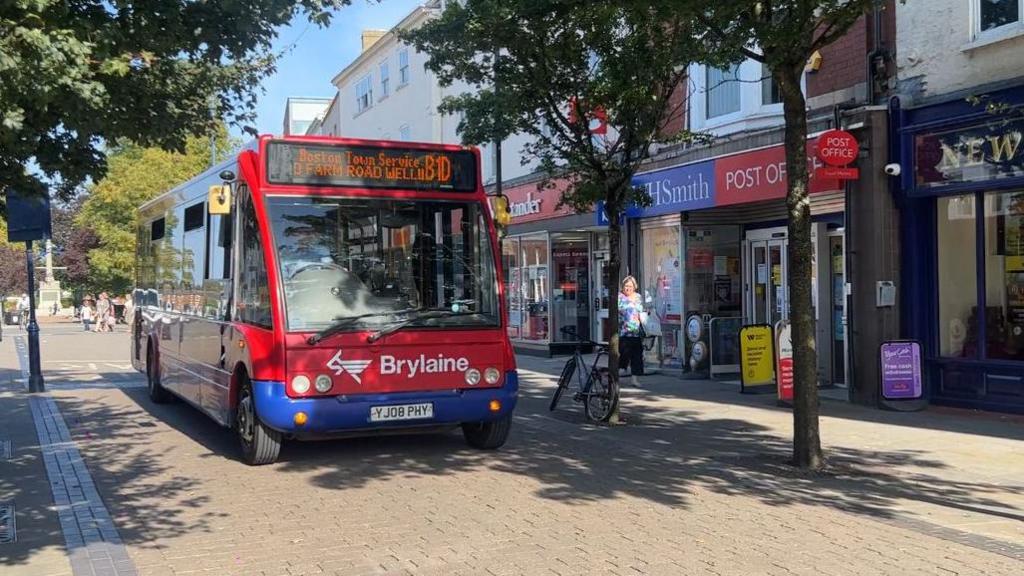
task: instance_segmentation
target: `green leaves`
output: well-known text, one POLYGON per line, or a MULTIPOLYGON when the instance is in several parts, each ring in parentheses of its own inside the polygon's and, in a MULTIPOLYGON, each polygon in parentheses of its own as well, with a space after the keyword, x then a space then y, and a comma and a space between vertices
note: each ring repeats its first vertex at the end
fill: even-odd
POLYGON ((404 39, 429 55, 427 66, 452 93, 442 104, 441 112, 462 115, 459 131, 465 143, 480 144, 520 133, 534 137, 522 151, 527 161, 535 161, 554 178, 570 174, 573 184, 563 195, 563 202, 582 210, 589 210, 595 201, 604 200, 609 206, 623 208, 634 193, 629 187, 632 175, 647 156, 651 143, 664 137, 687 138, 687 133, 664 134, 673 111, 669 103, 672 92, 680 87, 685 66, 700 49, 690 26, 662 3, 635 4, 614 1, 550 0, 468 0, 449 3, 441 16, 418 29, 403 33, 404 39), (591 134, 591 126, 606 121, 609 128, 604 135, 591 134))
POLYGON ((67 198, 88 178, 97 179, 105 173, 105 145, 125 138, 147 145, 182 150, 188 134, 210 132, 219 118, 242 125, 252 122, 254 105, 261 80, 275 68, 270 48, 279 28, 301 12, 317 25, 328 25, 333 12, 347 4, 349 0, 264 0, 257 2, 155 0, 144 2, 101 3, 81 0, 19 0, 0 3, 0 193, 10 186, 41 191, 48 187, 67 198), (26 173, 25 166, 37 167, 26 173))

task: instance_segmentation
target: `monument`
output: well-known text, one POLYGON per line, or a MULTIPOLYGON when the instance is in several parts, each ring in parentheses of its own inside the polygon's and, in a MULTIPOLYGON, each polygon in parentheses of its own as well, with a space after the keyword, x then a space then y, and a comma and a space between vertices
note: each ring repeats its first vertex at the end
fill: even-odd
POLYGON ((61 283, 54 278, 52 256, 52 243, 50 239, 45 240, 45 274, 44 278, 39 285, 39 295, 37 311, 37 315, 41 315, 48 316, 54 314, 54 304, 57 303, 57 312, 59 313, 61 309, 61 283))

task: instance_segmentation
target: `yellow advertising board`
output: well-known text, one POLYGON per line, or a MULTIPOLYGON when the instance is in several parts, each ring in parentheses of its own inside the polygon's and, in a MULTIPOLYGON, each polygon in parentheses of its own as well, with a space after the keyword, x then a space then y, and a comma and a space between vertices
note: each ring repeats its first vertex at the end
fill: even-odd
POLYGON ((739 334, 740 344, 740 355, 742 392, 749 392, 762 391, 774 391, 774 342, 772 326, 766 325, 749 325, 742 327, 739 334))

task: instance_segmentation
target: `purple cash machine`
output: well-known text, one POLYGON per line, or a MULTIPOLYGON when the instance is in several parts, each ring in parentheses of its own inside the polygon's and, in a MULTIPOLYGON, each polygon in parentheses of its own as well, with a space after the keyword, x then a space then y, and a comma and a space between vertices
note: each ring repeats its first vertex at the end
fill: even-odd
POLYGON ((880 405, 884 408, 896 411, 920 411, 928 405, 925 387, 925 374, 922 363, 922 348, 920 342, 913 340, 893 340, 882 343, 879 350, 880 370, 880 405))

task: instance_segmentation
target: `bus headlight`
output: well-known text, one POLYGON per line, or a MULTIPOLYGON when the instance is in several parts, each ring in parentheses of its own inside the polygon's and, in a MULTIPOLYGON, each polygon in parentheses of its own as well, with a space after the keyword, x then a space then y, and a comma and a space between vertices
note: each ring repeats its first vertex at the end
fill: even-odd
POLYGON ((481 376, 480 371, 474 368, 471 368, 465 371, 465 379, 466 383, 472 386, 476 385, 480 382, 481 376))
POLYGON ((493 385, 497 383, 500 378, 500 372, 496 368, 492 367, 488 367, 484 373, 484 378, 487 384, 493 385))
POLYGON ((308 392, 310 388, 310 381, 308 377, 304 375, 299 375, 294 377, 291 383, 292 389, 295 393, 300 394, 304 394, 308 392))
POLYGON ((331 389, 332 385, 332 381, 329 375, 323 374, 319 374, 316 378, 314 385, 316 390, 320 393, 326 393, 331 389))

